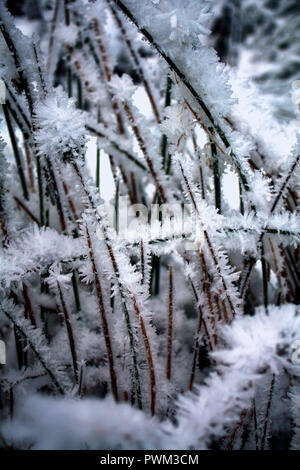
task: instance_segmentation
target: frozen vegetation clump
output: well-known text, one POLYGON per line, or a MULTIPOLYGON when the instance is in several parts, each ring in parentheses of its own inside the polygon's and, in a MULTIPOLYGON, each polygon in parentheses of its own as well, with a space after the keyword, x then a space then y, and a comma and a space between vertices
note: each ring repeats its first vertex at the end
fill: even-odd
POLYGON ((0 124, 0 363, 0 447, 18 449, 300 449, 300 298, 299 239, 300 83, 295 75, 272 109, 269 92, 243 77, 238 66, 220 61, 210 33, 225 1, 165 0, 42 0, 33 22, 12 16, 3 1, 0 6, 0 78, 6 89, 0 124), (108 178, 112 180, 110 195, 104 196, 108 178), (289 121, 279 118, 288 107, 289 121), (24 25, 37 33, 24 34, 24 25))

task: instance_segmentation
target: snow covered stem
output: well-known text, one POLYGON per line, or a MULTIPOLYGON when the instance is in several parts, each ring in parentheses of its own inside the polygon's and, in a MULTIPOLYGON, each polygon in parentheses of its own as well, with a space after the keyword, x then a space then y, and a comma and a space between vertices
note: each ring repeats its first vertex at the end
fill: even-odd
POLYGON ((7 307, 1 305, 2 310, 7 317, 13 324, 18 334, 21 338, 25 340, 38 360, 49 376, 52 382, 57 390, 61 395, 65 395, 65 391, 62 386, 59 382, 54 373, 52 369, 48 366, 47 361, 42 351, 40 351, 38 346, 35 342, 35 338, 37 335, 41 335, 41 333, 29 328, 25 321, 22 322, 14 317, 7 307), (32 336, 31 334, 27 332, 32 332, 32 336))
POLYGON ((111 338, 110 334, 103 300, 103 296, 101 284, 99 274, 97 270, 95 259, 94 252, 91 239, 87 224, 85 228, 86 232, 86 238, 89 252, 90 262, 91 262, 94 279, 94 283, 101 317, 103 331, 106 347, 109 365, 112 392, 117 402, 118 400, 118 393, 117 380, 115 370, 114 361, 114 357, 112 349, 111 338))

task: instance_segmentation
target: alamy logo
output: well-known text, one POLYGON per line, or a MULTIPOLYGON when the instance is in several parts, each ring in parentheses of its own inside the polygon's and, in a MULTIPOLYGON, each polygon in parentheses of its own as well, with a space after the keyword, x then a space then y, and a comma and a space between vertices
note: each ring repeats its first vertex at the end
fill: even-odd
POLYGON ((106 221, 106 230, 103 230, 102 223, 97 226, 97 235, 99 239, 104 240, 108 229, 112 239, 124 240, 128 242, 136 242, 142 240, 148 242, 154 240, 168 240, 185 237, 185 251, 197 249, 199 243, 202 239, 202 223, 194 212, 191 204, 171 203, 173 204, 152 204, 150 208, 142 204, 136 204, 130 205, 128 196, 119 196, 117 210, 115 204, 104 203, 97 208, 99 216, 106 221))
POLYGON ((4 81, 0 79, 0 104, 5 104, 6 100, 6 89, 4 81))
POLYGON ((5 365, 6 363, 6 347, 4 341, 0 340, 0 365, 5 365))

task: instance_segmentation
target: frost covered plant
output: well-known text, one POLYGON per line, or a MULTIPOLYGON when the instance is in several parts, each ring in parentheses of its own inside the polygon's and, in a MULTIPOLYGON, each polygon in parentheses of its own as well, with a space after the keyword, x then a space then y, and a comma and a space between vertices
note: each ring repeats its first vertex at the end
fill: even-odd
POLYGON ((34 136, 38 150, 41 155, 47 155, 51 153, 60 156, 64 159, 73 158, 77 158, 84 150, 86 140, 83 132, 84 126, 84 118, 81 111, 77 109, 74 103, 75 99, 68 99, 67 94, 59 87, 51 94, 47 95, 43 101, 38 102, 35 111, 35 121, 37 130, 34 136))
MULTIPOLYGON (((55 1, 41 9, 44 27, 39 38, 23 36, 3 3, 0 7, 1 78, 6 88, 6 102, 2 107, 0 154, 0 309, 0 339, 6 343, 6 364, 0 366, 1 440, 2 447, 46 449, 160 449, 263 449, 299 446, 299 372, 293 345, 300 339, 299 310, 299 166, 300 154, 298 120, 294 124, 294 139, 285 134, 284 124, 274 119, 254 86, 244 82, 236 71, 224 66, 207 42, 214 9, 208 1, 135 0, 55 1), (226 179, 229 171, 239 199, 235 207, 226 196, 226 179), (109 204, 103 204, 104 187, 109 174, 113 181, 109 204), (193 222, 186 228, 173 212, 176 205, 193 222), (125 222, 135 227, 134 237, 118 237, 125 222), (152 233, 144 229, 155 213, 158 217, 152 233), (168 217, 171 230, 162 230, 163 217, 168 217)), ((298 105, 298 92, 295 84, 293 100, 298 105)))

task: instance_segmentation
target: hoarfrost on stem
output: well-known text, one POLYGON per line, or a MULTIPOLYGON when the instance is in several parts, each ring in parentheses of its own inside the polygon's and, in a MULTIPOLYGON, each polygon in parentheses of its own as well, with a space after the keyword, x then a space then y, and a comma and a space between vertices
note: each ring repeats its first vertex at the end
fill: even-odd
MULTIPOLYGON (((23 36, 5 5, 0 5, 0 49, 5 65, 0 67, 0 76, 6 88, 0 143, 0 337, 7 345, 7 364, 0 369, 0 445, 36 449, 148 449, 208 449, 216 445, 221 449, 261 449, 279 446, 282 434, 292 448, 299 446, 299 373, 293 361, 294 347, 300 337, 299 314, 299 123, 275 120, 266 97, 236 70, 221 62, 211 43, 214 3, 191 0, 97 0, 93 2, 79 0, 50 6, 42 5, 43 23, 39 36, 23 36), (100 197, 108 176, 102 170, 107 161, 115 189, 106 205, 100 197), (226 196, 223 177, 231 173, 238 200, 235 210, 226 196), (286 429, 286 422, 294 423, 292 438, 286 429), (136 98, 142 96, 147 112, 136 98)), ((298 85, 296 81, 289 99, 299 112, 298 85)))

